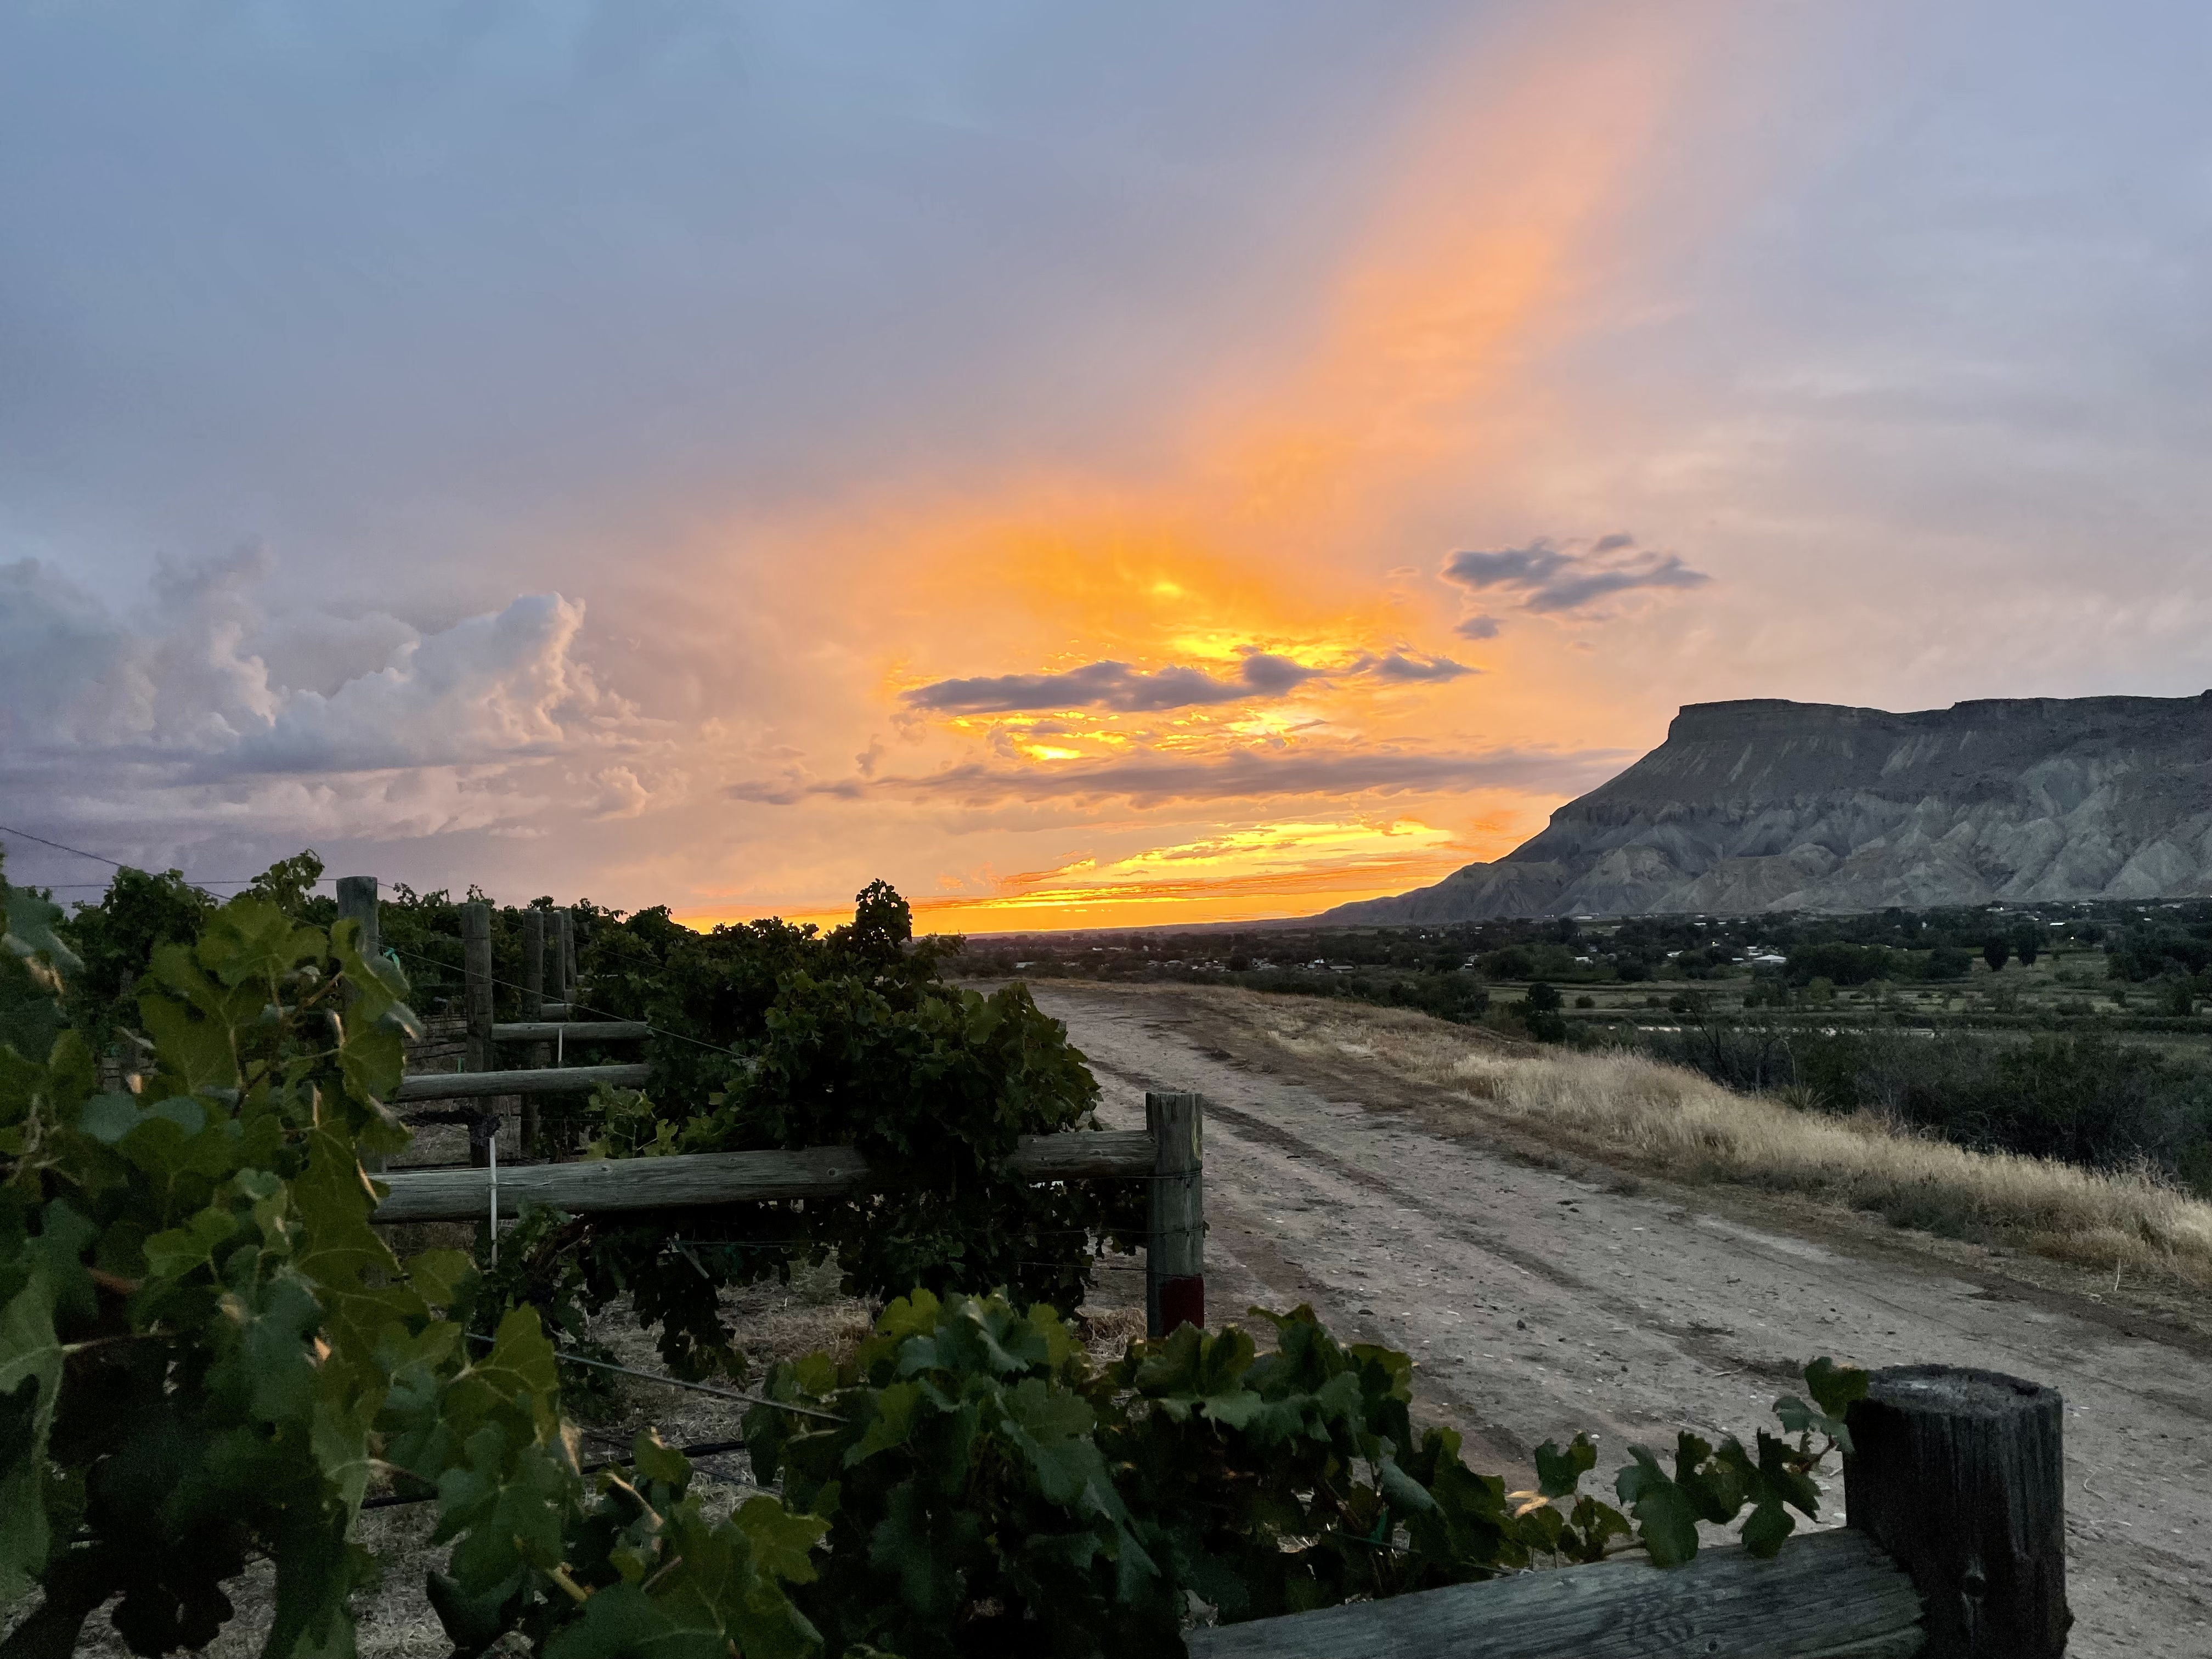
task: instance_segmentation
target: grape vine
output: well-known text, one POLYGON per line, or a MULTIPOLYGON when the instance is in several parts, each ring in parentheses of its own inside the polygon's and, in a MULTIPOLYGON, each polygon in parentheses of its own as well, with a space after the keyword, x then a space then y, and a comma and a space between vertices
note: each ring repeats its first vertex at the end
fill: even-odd
MULTIPOLYGON (((1589 1439, 1540 1448, 1530 1491, 1468 1470, 1449 1430, 1414 1428, 1407 1357, 1334 1339, 1304 1310, 1273 1316, 1273 1352, 1239 1329, 1181 1331, 1097 1366, 1041 1294, 963 1295, 957 1279, 999 1259, 965 1252, 930 1258, 848 1363, 818 1355, 775 1370, 745 1432, 765 1493, 717 1515, 692 1491, 689 1462, 648 1432, 635 1441, 633 1471, 583 1474, 550 1342, 531 1297, 459 1250, 396 1258, 368 1222, 377 1196, 362 1156, 399 1150, 408 1136, 386 1105, 415 1018, 398 968, 362 957, 354 925, 307 926, 278 893, 256 892, 210 911, 194 940, 155 945, 136 1001, 151 1066, 133 1092, 103 1091, 84 1032, 64 1024, 40 1060, 0 1042, 0 1659, 68 1655, 100 1609, 136 1654, 204 1647, 233 1616, 232 1590, 252 1562, 275 1564, 270 1659, 353 1652, 352 1596, 378 1573, 355 1524, 372 1491, 432 1501, 447 1559, 424 1590, 462 1659, 514 1635, 556 1659, 638 1655, 945 1658, 1006 1652, 1175 1656, 1193 1600, 1230 1620, 1481 1577, 1547 1558, 1583 1561, 1638 1545, 1664 1565, 1695 1554, 1698 1524, 1744 1521, 1745 1544, 1768 1554, 1819 1502, 1812 1479, 1864 1376, 1819 1361, 1806 1371, 1810 1399, 1778 1401, 1785 1434, 1711 1444, 1685 1434, 1668 1462, 1638 1448, 1613 1485, 1621 1508, 1580 1489, 1597 1462, 1589 1439)), ((962 1146, 930 1176, 957 1180, 1033 1121, 1072 1121, 1090 1099, 1060 1037, 1010 1004, 902 991, 903 949, 860 986, 781 975, 743 1075, 762 1079, 652 1139, 822 1133, 829 1124, 919 1140, 934 1109, 958 1124, 962 1146), (829 1084, 901 1066, 921 1074, 882 1130, 829 1084)), ((59 1002, 80 964, 53 906, 9 891, 0 962, 14 1033, 40 1031, 26 999, 59 1002)), ((870 1274, 904 1273, 919 1257, 860 1254, 870 1274)), ((913 1216, 927 1194, 897 1194, 881 1215, 913 1216)))

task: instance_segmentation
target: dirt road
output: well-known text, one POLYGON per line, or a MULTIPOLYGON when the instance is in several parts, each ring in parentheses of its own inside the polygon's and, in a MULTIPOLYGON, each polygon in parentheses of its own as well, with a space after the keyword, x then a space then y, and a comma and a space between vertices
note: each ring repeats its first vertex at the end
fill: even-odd
POLYGON ((1140 1127, 1146 1089, 1195 1089, 1206 1096, 1208 1300, 1212 1317, 1310 1300, 1333 1327, 1411 1352, 1419 1364, 1420 1397, 1469 1434, 1468 1461, 1510 1474, 1538 1443, 1587 1428, 1607 1437, 1600 1468, 1611 1468, 1630 1440, 1668 1443, 1677 1429, 1750 1434, 1807 1358, 1823 1352, 1868 1366, 1932 1361, 1988 1367, 2057 1386, 2067 1401, 2069 1596, 2078 1619, 2069 1651, 2086 1659, 2204 1659, 2212 1655, 2212 1363, 2196 1341, 2125 1334, 2083 1303, 1970 1280, 1941 1261, 1854 1241, 1830 1228, 1747 1222, 1726 1194, 1612 1180, 1576 1160, 1573 1174, 1544 1169, 1425 1127, 1394 1079, 1360 1076, 1356 1060, 1316 1073, 1191 996, 1043 984, 1032 988, 1041 1006, 1066 1023, 1106 1091, 1105 1117, 1116 1127, 1140 1127))

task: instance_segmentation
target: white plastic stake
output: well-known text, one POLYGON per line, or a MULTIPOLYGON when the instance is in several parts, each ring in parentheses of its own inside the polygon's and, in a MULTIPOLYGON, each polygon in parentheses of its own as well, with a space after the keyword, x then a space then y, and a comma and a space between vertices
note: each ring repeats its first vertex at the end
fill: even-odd
POLYGON ((496 1267, 498 1260, 497 1231, 498 1224, 498 1166, 497 1157, 498 1134, 495 1126, 489 1142, 489 1217, 490 1265, 496 1267))

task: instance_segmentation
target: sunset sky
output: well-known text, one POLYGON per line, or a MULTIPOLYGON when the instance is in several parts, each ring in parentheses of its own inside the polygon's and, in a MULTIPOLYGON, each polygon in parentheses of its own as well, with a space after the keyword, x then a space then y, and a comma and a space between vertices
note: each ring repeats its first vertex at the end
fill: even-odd
MULTIPOLYGON (((834 915, 880 875, 945 932, 1279 916, 1420 884, 1504 850, 1655 743, 1680 703, 1764 696, 1912 709, 1985 696, 2197 693, 2212 681, 2212 9, 2196 3, 1399 3, 263 4, 18 6, 0 15, 0 823, 218 883, 312 844, 336 872, 723 917, 834 915)), ((14 879, 96 884, 99 866, 3 836, 14 879)))

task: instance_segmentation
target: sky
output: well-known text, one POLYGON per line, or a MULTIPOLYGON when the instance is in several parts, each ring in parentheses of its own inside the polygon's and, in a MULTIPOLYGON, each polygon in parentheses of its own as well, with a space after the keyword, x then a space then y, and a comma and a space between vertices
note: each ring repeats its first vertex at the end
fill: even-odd
MULTIPOLYGON (((27 3, 0 9, 0 824, 218 884, 312 845, 335 874, 731 918, 834 918, 880 876, 937 932, 1159 925, 1306 914, 1494 859, 1656 743, 1680 704, 1754 696, 1909 709, 1988 696, 2197 694, 2212 678, 2212 9, 2186 0, 1317 3, 27 3)), ((9 877, 94 897, 100 866, 4 835, 9 877)))

